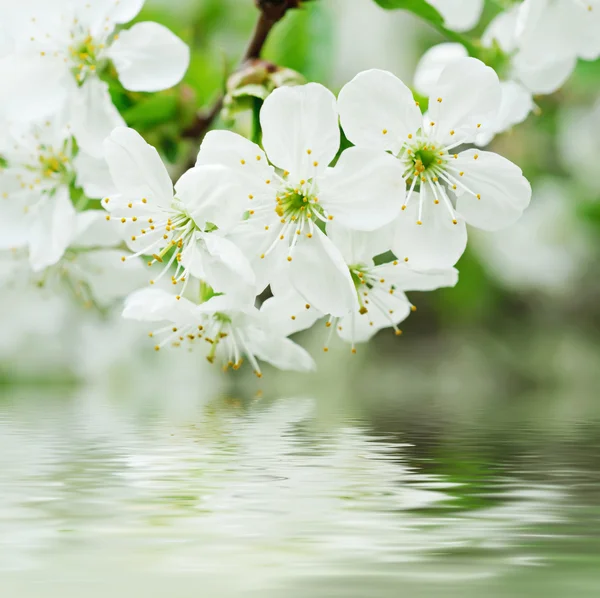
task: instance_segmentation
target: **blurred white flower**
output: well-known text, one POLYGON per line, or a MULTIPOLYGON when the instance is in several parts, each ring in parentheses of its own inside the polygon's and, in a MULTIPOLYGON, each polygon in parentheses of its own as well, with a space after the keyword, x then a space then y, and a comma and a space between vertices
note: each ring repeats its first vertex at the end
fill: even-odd
POLYGON ((107 85, 97 78, 110 61, 114 64, 121 82, 127 90, 152 92, 170 88, 181 80, 189 64, 189 47, 164 26, 150 22, 137 23, 129 29, 115 33, 115 28, 133 19, 143 7, 143 0, 24 0, 17 7, 11 2, 0 3, 0 17, 12 34, 14 54, 0 66, 5 86, 0 98, 9 119, 30 120, 57 113, 67 103, 72 101, 73 127, 81 146, 91 153, 100 152, 99 144, 112 128, 123 124, 123 120, 111 102, 107 85))
POLYGON ((105 155, 117 192, 101 202, 112 218, 121 221, 123 238, 135 253, 126 260, 137 260, 141 256, 153 256, 151 264, 167 262, 152 283, 159 281, 176 264, 175 272, 171 278, 173 284, 183 283, 182 295, 192 275, 206 281, 219 292, 229 292, 237 287, 241 278, 250 288, 254 283, 252 268, 243 253, 223 235, 241 220, 245 198, 242 189, 233 181, 228 169, 220 165, 198 166, 185 173, 174 187, 169 175, 156 150, 145 142, 133 129, 119 128, 113 131, 105 143, 105 155))
POLYGON ((201 349, 210 363, 217 361, 227 368, 239 369, 244 359, 248 360, 257 376, 262 376, 258 360, 265 361, 281 369, 301 371, 314 370, 314 363, 309 354, 278 331, 270 327, 259 311, 251 305, 245 304, 232 297, 221 295, 214 296, 204 303, 197 304, 185 298, 178 299, 167 292, 157 289, 145 289, 132 294, 126 301, 123 316, 128 319, 143 321, 168 323, 165 327, 150 333, 159 341, 155 347, 156 351, 167 346, 201 349))
POLYGON ((520 221, 501 233, 474 236, 474 247, 494 276, 505 285, 519 291, 537 290, 550 293, 566 293, 572 290, 574 282, 585 272, 591 246, 581 222, 576 218, 575 208, 569 188, 559 181, 552 179, 545 179, 535 182, 532 202, 520 221))
POLYGON ((76 232, 76 209, 72 202, 70 189, 74 185, 86 186, 86 178, 91 172, 97 180, 108 174, 101 160, 88 156, 86 169, 78 170, 78 166, 83 163, 74 158, 75 151, 70 127, 56 119, 42 124, 24 127, 18 126, 8 127, 6 136, 0 140, 0 154, 5 162, 5 168, 0 170, 0 249, 28 247, 31 267, 34 271, 40 271, 58 262, 61 258, 76 232))
MULTIPOLYGON (((510 79, 500 80, 501 96, 500 106, 494 118, 490 123, 486 131, 477 135, 475 142, 481 146, 487 145, 496 134, 503 132, 524 121, 533 109, 534 105, 531 93, 520 82, 510 79)), ((459 43, 443 43, 432 47, 423 55, 416 69, 414 80, 414 84, 416 91, 423 95, 429 96, 443 69, 454 61, 467 57, 467 50, 459 43)))
POLYGON ((559 154, 565 166, 573 178, 587 190, 593 193, 600 193, 600 177, 596 176, 598 164, 597 156, 600 155, 600 95, 592 107, 566 107, 561 110, 558 121, 558 142, 559 154))
POLYGON ((398 214, 405 191, 401 168, 393 157, 381 151, 353 147, 343 152, 334 168, 328 168, 339 149, 340 137, 335 98, 329 90, 317 84, 276 89, 265 101, 260 115, 266 155, 259 147, 240 136, 229 132, 217 131, 208 134, 199 153, 198 165, 226 164, 231 170, 232 175, 246 191, 249 218, 232 233, 232 238, 252 261, 257 277, 257 288, 260 293, 269 282, 283 276, 288 279, 307 302, 324 313, 343 315, 354 307, 354 288, 343 258, 322 230, 323 225, 335 220, 352 229, 373 230, 387 223, 398 214))
POLYGON ((428 4, 434 7, 444 19, 444 24, 448 29, 460 32, 469 30, 474 28, 478 23, 482 13, 484 4, 484 0, 426 0, 428 4))
POLYGON ((571 61, 574 66, 576 59, 594 60, 600 56, 600 0, 525 0, 518 8, 516 36, 519 51, 518 62, 528 63, 530 69, 564 61, 571 61))
POLYGON ((467 238, 466 223, 485 230, 498 230, 515 222, 529 203, 531 188, 518 166, 497 154, 470 149, 454 154, 455 147, 474 142, 478 134, 489 129, 495 118, 501 101, 501 91, 496 73, 480 61, 470 58, 462 58, 447 65, 431 89, 428 113, 424 117, 407 86, 392 74, 384 71, 372 70, 360 74, 341 90, 338 102, 342 126, 348 138, 359 147, 391 151, 402 166, 409 190, 396 223, 396 235, 392 248, 396 256, 418 270, 445 269, 453 266, 465 250, 467 238))

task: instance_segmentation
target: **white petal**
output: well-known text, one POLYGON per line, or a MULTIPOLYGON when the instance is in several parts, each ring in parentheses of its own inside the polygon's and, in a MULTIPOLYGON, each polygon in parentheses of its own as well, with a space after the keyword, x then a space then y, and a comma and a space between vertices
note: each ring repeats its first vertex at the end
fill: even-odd
MULTIPOLYGON (((25 210, 23 203, 11 197, 3 197, 0 192, 0 250, 4 250, 26 246, 28 243, 31 219, 25 210)), ((0 172, 0 189, 4 189, 2 183, 4 178, 0 172)))
POLYGON ((0 91, 0 104, 2 108, 3 115, 7 120, 27 122, 42 119, 59 112, 66 104, 69 96, 75 86, 75 82, 62 58, 21 55, 17 58, 11 55, 0 62, 0 77, 2 84, 0 91))
POLYGON ((487 134, 482 134, 478 135, 476 141, 479 146, 487 145, 491 140, 495 134, 503 132, 524 121, 533 109, 534 105, 531 93, 519 83, 512 81, 502 81, 500 84, 502 91, 502 100, 500 108, 495 120, 487 134))
POLYGON ((94 199, 100 199, 115 195, 117 191, 112 179, 108 165, 104 157, 100 158, 96 158, 82 151, 80 151, 72 162, 76 173, 76 182, 83 190, 87 197, 94 199))
POLYGON ((141 321, 169 321, 177 323, 184 323, 193 321, 196 306, 184 297, 177 301, 176 297, 160 289, 155 289, 147 288, 135 292, 127 298, 122 315, 124 318, 141 321))
POLYGON ((490 23, 486 29, 482 37, 482 44, 486 47, 492 47, 495 41, 506 54, 511 54, 517 47, 517 41, 516 37, 517 29, 517 22, 519 14, 519 5, 515 5, 507 11, 500 12, 490 23))
POLYGON ((115 247, 121 243, 121 238, 119 232, 119 225, 112 221, 106 221, 105 212, 98 210, 90 210, 76 214, 76 226, 72 245, 76 247, 115 247))
POLYGON ((217 130, 209 132, 202 142, 198 156, 196 166, 211 165, 222 165, 231 169, 232 174, 243 188, 247 197, 251 196, 256 199, 273 198, 275 193, 274 185, 265 181, 275 181, 275 172, 273 168, 268 162, 264 151, 257 145, 238 134, 228 131, 217 130))
POLYGON ((151 146, 133 129, 119 128, 114 130, 104 144, 105 155, 114 183, 121 194, 129 198, 146 198, 158 205, 169 208, 173 198, 173 186, 168 173, 156 149, 151 146))
POLYGON ((167 28, 157 23, 150 22, 136 23, 131 29, 121 32, 118 38, 107 51, 107 55, 113 60, 121 82, 126 89, 133 91, 140 91, 151 92, 163 90, 172 87, 181 81, 189 65, 190 55, 188 46, 167 28))
POLYGON ((478 133, 483 131, 493 123, 499 109, 501 98, 501 91, 498 78, 495 71, 477 59, 468 57, 453 61, 446 67, 433 87, 430 95, 428 117, 433 124, 434 138, 443 143, 472 141, 478 133))
POLYGON ((35 219, 30 231, 30 263, 33 271, 38 272, 49 266, 56 264, 62 257, 73 239, 76 231, 76 213, 67 189, 60 188, 53 197, 46 199, 44 204, 35 215, 35 219))
POLYGON ((406 193, 406 185, 403 179, 403 168, 395 157, 382 151, 356 147, 352 147, 343 152, 334 168, 328 170, 319 181, 319 200, 329 213, 344 226, 357 230, 373 230, 381 227, 390 222, 398 215, 406 193))
POLYGON ((366 265, 370 265, 374 257, 391 250, 396 228, 394 221, 384 227, 369 232, 361 231, 354 231, 342 226, 334 221, 327 225, 327 234, 337 248, 342 254, 347 264, 352 265, 362 264, 366 265))
POLYGON ((254 299, 255 295, 254 289, 256 281, 252 267, 248 260, 239 248, 231 241, 215 233, 208 233, 203 236, 206 246, 207 254, 204 266, 206 281, 213 287, 215 291, 238 295, 254 299))
POLYGON ((293 180, 308 179, 327 168, 339 149, 340 137, 335 96, 322 85, 311 83, 301 86, 278 88, 266 99, 261 110, 260 119, 263 135, 263 146, 270 160, 275 166, 290 172, 293 180))
POLYGON ((77 265, 79 274, 87 283, 94 299, 100 306, 109 306, 116 300, 147 284, 147 272, 141 260, 129 260, 122 262, 121 257, 125 256, 126 252, 114 249, 105 249, 101 250, 84 252, 76 255, 72 264, 77 265))
POLYGON ((369 148, 387 150, 397 153, 408 134, 414 134, 421 126, 421 113, 409 88, 393 74, 386 71, 372 69, 358 74, 354 79, 344 86, 339 95, 338 106, 342 127, 349 140, 355 145, 369 148))
POLYGON ((452 223, 452 219, 445 205, 441 202, 435 206, 431 194, 425 194, 421 196, 417 194, 412 197, 406 210, 401 212, 396 221, 396 235, 392 250, 399 260, 408 259, 407 263, 413 268, 419 270, 442 269, 452 267, 458 260, 465 250, 467 241, 467 235, 465 223, 459 219, 456 225, 452 223), (422 199, 421 225, 415 224, 419 219, 419 203, 422 199))
POLYGON ((114 22, 122 24, 130 21, 138 15, 142 8, 146 0, 109 0, 115 5, 110 11, 110 17, 114 22))
POLYGON ((183 175, 176 184, 176 198, 182 202, 189 214, 200 229, 204 231, 208 224, 214 224, 221 230, 227 230, 239 222, 246 207, 247 201, 236 181, 231 175, 230 169, 223 166, 213 165, 206 165, 192 168, 183 175))
POLYGON ((442 72, 447 65, 456 60, 468 56, 467 50, 460 43, 443 43, 434 46, 425 52, 417 65, 414 77, 414 84, 415 88, 420 94, 428 96, 432 91, 434 85, 438 80, 442 72))
POLYGON ((576 65, 576 56, 573 54, 562 58, 556 57, 552 59, 545 56, 540 61, 532 57, 530 53, 521 52, 516 54, 513 60, 516 75, 523 84, 534 94, 548 94, 552 93, 561 87, 571 75, 576 65))
POLYGON ((461 153, 454 163, 465 173, 460 181, 475 194, 482 197, 478 199, 469 193, 463 192, 457 197, 457 211, 469 224, 485 230, 497 230, 511 225, 518 219, 529 204, 531 197, 531 187, 520 168, 500 155, 491 152, 468 150, 461 153))
POLYGON ((314 371, 316 368, 313 358, 304 349, 292 341, 282 336, 270 335, 261 330, 257 329, 251 333, 251 350, 260 360, 265 361, 278 368, 284 370, 300 371, 305 372, 310 371, 314 371))
POLYGON ((407 264, 401 263, 389 263, 374 268, 373 272, 400 291, 406 292, 411 291, 432 291, 440 288, 453 287, 458 283, 458 271, 454 268, 439 270, 417 271, 410 268, 407 264))
POLYGON ((396 292, 392 295, 388 293, 378 293, 377 307, 372 305, 365 314, 355 310, 339 321, 337 330, 340 337, 347 342, 359 343, 368 341, 377 331, 398 324, 406 319, 411 313, 411 305, 403 292, 396 292))
POLYGON ((125 127, 125 122, 119 112, 113 104, 108 89, 108 84, 94 77, 89 79, 72 94, 70 110, 73 133, 81 149, 96 158, 103 158, 103 143, 113 130, 118 127, 125 127))
POLYGON ((323 313, 338 316, 345 314, 356 307, 356 293, 348 268, 339 252, 328 238, 316 227, 312 239, 302 238, 292 252, 293 260, 287 264, 287 274, 291 283, 299 294, 305 299, 307 303, 323 313))
POLYGON ((483 0, 426 0, 429 4, 436 8, 444 20, 444 24, 448 29, 461 32, 470 30, 476 26, 480 19, 484 4, 483 0))
POLYGON ((285 336, 310 328, 323 314, 313 307, 306 308, 306 300, 293 289, 284 293, 275 295, 264 302, 260 309, 261 315, 265 323, 271 330, 276 331, 285 336))

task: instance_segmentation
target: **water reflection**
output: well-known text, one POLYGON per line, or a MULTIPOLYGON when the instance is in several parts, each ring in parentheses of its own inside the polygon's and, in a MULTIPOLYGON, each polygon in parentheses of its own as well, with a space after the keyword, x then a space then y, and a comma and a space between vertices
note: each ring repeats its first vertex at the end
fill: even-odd
POLYGON ((64 582, 81 590, 112 580, 139 575, 135 588, 156 589, 160 577, 211 589, 215 595, 303 595, 307 591, 325 596, 361 596, 375 588, 382 596, 407 587, 447 590, 449 582, 465 588, 510 574, 515 567, 546 565, 545 545, 561 535, 571 514, 568 507, 572 501, 568 485, 538 479, 523 472, 506 472, 480 488, 454 481, 451 475, 428 473, 418 463, 419 447, 377 434, 364 422, 353 420, 322 428, 315 416, 315 403, 307 399, 250 402, 216 401, 188 409, 185 422, 156 411, 148 414, 88 393, 85 400, 18 401, 0 406, 0 578, 20 597, 35 589, 35 580, 53 579, 47 590, 65 596, 64 582))

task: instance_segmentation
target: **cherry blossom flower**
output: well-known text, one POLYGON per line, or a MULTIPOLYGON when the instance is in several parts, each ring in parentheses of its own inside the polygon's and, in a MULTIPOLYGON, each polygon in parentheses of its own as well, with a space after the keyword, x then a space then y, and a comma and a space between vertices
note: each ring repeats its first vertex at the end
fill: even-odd
POLYGON ((319 84, 278 88, 265 101, 260 114, 265 151, 239 135, 224 131, 211 131, 204 140, 197 162, 199 166, 226 164, 245 192, 249 217, 230 236, 252 261, 257 278, 257 291, 282 275, 289 279, 305 301, 326 313, 342 315, 353 307, 354 293, 352 281, 342 257, 323 231, 332 220, 356 230, 372 230, 382 226, 398 215, 405 190, 401 167, 391 156, 382 151, 362 148, 351 148, 343 152, 333 169, 328 167, 339 151, 340 137, 335 96, 319 84))
MULTIPOLYGON (((355 344, 368 341, 379 330, 390 328, 398 335, 402 333, 398 325, 416 309, 404 293, 410 291, 429 291, 444 287, 454 287, 458 279, 458 272, 453 268, 420 272, 411 269, 406 262, 398 260, 377 265, 372 258, 387 251, 393 241, 394 231, 392 225, 375 232, 351 231, 337 225, 330 228, 329 234, 333 242, 342 254, 354 286, 355 302, 354 308, 342 317, 330 316, 325 323, 329 331, 325 344, 325 351, 328 350, 333 331, 337 330, 340 337, 352 345, 352 352, 356 352, 355 344)), ((274 296, 266 301, 261 309, 277 327, 288 335, 310 327, 324 315, 307 304, 293 288, 284 281, 277 281, 272 287, 274 296)))
POLYGON ((134 253, 126 259, 136 259, 142 256, 152 256, 149 265, 163 264, 162 272, 151 282, 158 282, 175 264, 175 272, 171 277, 173 284, 183 283, 182 295, 191 276, 204 280, 220 292, 229 292, 232 288, 238 288, 240 279, 250 286, 254 286, 254 277, 250 264, 241 251, 223 235, 241 220, 245 203, 242 189, 232 180, 228 168, 219 165, 202 166, 191 169, 182 176, 173 189, 172 181, 156 150, 145 142, 141 136, 132 129, 116 128, 105 142, 105 154, 116 190, 114 194, 103 199, 102 204, 110 214, 106 219, 116 219, 122 223, 123 238, 134 253))
POLYGON ((308 353, 271 326, 257 309, 228 296, 218 295, 212 297, 206 302, 198 304, 186 298, 178 299, 165 291, 155 288, 138 291, 127 299, 123 314, 125 318, 143 321, 167 323, 164 327, 149 333, 157 342, 154 349, 159 350, 165 347, 186 347, 203 352, 210 363, 218 362, 226 368, 238 369, 246 358, 257 375, 263 377, 258 361, 265 361, 280 369, 306 371, 314 369, 314 362, 308 353))
POLYGON ((101 161, 81 153, 76 157, 70 127, 57 119, 40 124, 8 127, 7 134, 0 143, 0 154, 6 162, 6 167, 0 170, 0 232, 0 248, 28 247, 31 267, 34 271, 40 271, 60 261, 76 230, 76 208, 71 200, 70 191, 71 186, 86 186, 90 175, 99 181, 106 170, 101 161))
POLYGON ((464 58, 452 62, 444 69, 431 91, 428 112, 423 116, 409 89, 398 78, 386 71, 372 70, 361 73, 342 89, 338 101, 342 126, 348 138, 359 147, 390 151, 402 166, 408 190, 397 224, 397 234, 392 248, 398 259, 407 259, 414 269, 425 270, 450 268, 464 252, 467 240, 466 223, 487 230, 496 230, 510 225, 518 219, 530 201, 531 187, 516 165, 495 153, 460 147, 473 141, 493 123, 501 102, 501 91, 495 72, 476 59, 464 58))
POLYGON ((17 9, 12 2, 0 6, 0 19, 9 25, 13 38, 13 56, 0 67, 5 83, 4 92, 0 96, 9 119, 30 120, 57 113, 66 103, 71 103, 71 113, 76 117, 73 123, 74 132, 81 146, 95 148, 114 127, 123 125, 123 120, 110 100, 107 85, 98 78, 107 65, 112 62, 124 87, 132 91, 159 91, 173 86, 181 80, 189 64, 189 49, 180 39, 162 25, 150 22, 137 23, 129 29, 116 33, 114 28, 133 19, 143 7, 144 0, 23 0, 17 9))
POLYGON ((434 7, 444 19, 444 24, 448 29, 461 32, 473 29, 478 23, 482 13, 484 4, 483 0, 426 0, 428 4, 434 7))
MULTIPOLYGON (((501 93, 501 101, 499 109, 494 119, 490 123, 485 133, 479 133, 475 139, 477 145, 482 146, 487 145, 496 134, 503 132, 524 121, 534 108, 532 93, 521 82, 508 78, 500 81, 501 93)), ((443 43, 432 47, 423 55, 416 69, 414 79, 414 88, 422 95, 429 96, 438 79, 445 67, 454 61, 467 57, 467 50, 459 43, 443 43)))

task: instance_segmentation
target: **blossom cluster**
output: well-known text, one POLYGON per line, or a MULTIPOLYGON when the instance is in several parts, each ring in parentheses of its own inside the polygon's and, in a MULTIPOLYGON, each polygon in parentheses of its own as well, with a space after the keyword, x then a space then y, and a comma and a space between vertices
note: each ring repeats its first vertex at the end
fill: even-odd
MULTIPOLYGON (((195 164, 174 183, 158 151, 125 122, 112 101, 107 81, 117 79, 125 90, 155 92, 179 84, 189 65, 188 46, 160 24, 143 22, 123 27, 141 11, 143 0, 25 0, 19 11, 0 6, 5 29, 0 42, 0 72, 8 83, 0 92, 0 118, 5 132, 0 143, 0 231, 4 284, 28 271, 36 283, 70 289, 86 303, 104 308, 126 295, 123 317, 147 322, 155 349, 178 347, 194 350, 226 368, 238 369, 246 360, 260 378, 262 360, 278 368, 305 371, 314 368, 313 358, 288 336, 321 322, 326 352, 335 334, 352 349, 385 328, 400 336, 402 323, 415 308, 406 293, 454 286, 459 278, 455 266, 467 246, 467 225, 492 232, 514 225, 530 202, 531 187, 518 166, 496 153, 477 149, 499 132, 524 119, 533 105, 531 93, 547 92, 561 83, 577 58, 600 55, 597 35, 587 34, 559 42, 553 19, 581 18, 578 0, 526 1, 495 19, 483 39, 491 48, 499 45, 508 62, 500 80, 495 70, 456 45, 436 46, 421 59, 414 86, 429 101, 419 103, 408 86, 390 72, 374 69, 361 72, 335 95, 321 84, 282 85, 269 92, 259 112, 260 135, 253 141, 231 130, 212 130, 203 138, 195 164), (557 7, 572 3, 577 9, 560 12, 557 7), (555 43, 543 45, 550 31, 555 43)), ((477 21, 482 3, 476 3, 477 16, 464 15, 456 29, 477 21)), ((585 17, 594 20, 599 12, 586 9, 585 17)))

